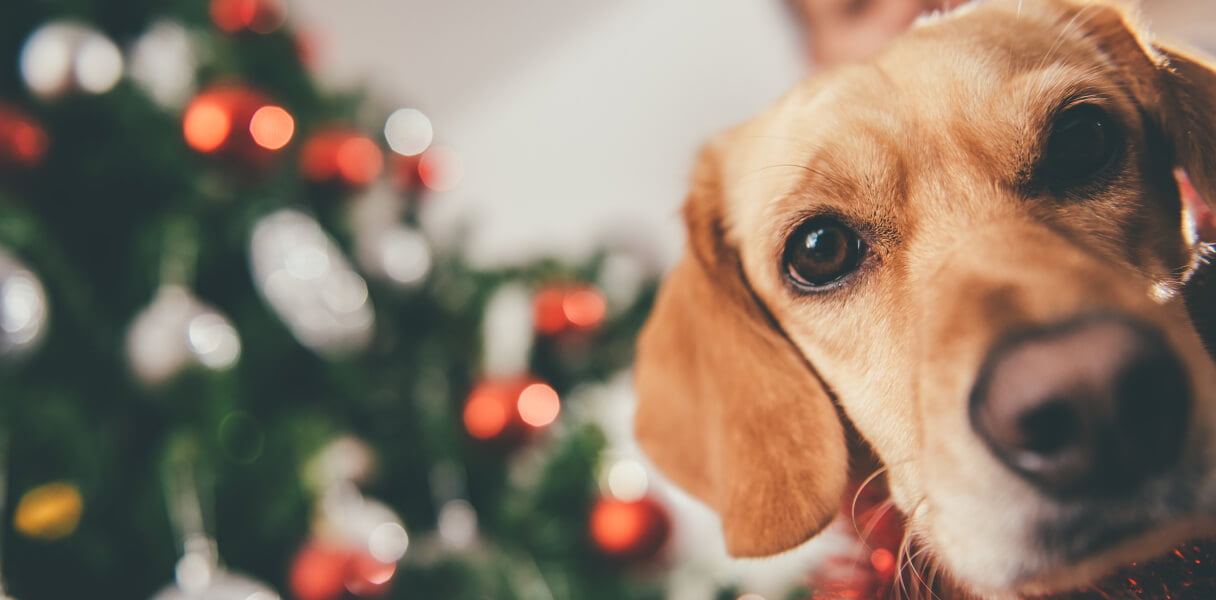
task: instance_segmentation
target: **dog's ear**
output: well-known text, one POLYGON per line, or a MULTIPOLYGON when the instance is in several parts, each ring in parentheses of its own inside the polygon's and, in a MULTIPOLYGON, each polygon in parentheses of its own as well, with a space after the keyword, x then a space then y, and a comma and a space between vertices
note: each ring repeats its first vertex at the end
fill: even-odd
POLYGON ((702 152, 684 210, 689 242, 687 253, 664 281, 652 313, 640 337, 635 372, 639 401, 635 421, 636 437, 652 461, 677 484, 712 507, 721 517, 727 549, 735 557, 765 556, 793 548, 823 529, 837 512, 847 476, 847 453, 843 429, 833 402, 815 374, 749 286, 736 250, 726 240, 719 152, 712 144, 702 152))
POLYGON ((1065 17, 1078 24, 1123 73, 1126 84, 1164 136, 1170 147, 1159 149, 1170 153, 1175 167, 1185 169, 1199 193, 1210 205, 1216 201, 1216 62, 1195 52, 1150 40, 1135 21, 1135 15, 1126 3, 1110 0, 1080 0, 1072 3, 1072 9, 1065 17))

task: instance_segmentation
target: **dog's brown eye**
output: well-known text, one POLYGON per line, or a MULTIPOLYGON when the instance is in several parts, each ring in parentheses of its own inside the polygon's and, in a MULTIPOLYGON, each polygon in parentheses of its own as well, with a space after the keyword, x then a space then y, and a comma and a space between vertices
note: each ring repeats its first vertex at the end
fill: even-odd
POLYGON ((816 288, 825 286, 841 279, 859 267, 866 246, 854 231, 830 217, 815 217, 802 224, 788 240, 784 254, 784 261, 789 279, 796 285, 806 288, 816 288))
POLYGON ((1067 109, 1055 120, 1047 143, 1041 168, 1044 181, 1048 186, 1059 188, 1079 185, 1090 182, 1110 167, 1122 147, 1122 138, 1117 122, 1104 110, 1095 104, 1082 104, 1067 109))

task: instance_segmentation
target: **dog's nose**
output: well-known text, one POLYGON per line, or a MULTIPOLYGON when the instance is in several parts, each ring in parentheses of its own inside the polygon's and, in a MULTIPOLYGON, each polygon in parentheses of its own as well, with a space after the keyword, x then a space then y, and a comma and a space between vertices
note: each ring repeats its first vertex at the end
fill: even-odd
POLYGON ((972 427, 1000 460, 1045 492, 1058 497, 1114 494, 1133 491, 1148 478, 1169 468, 1178 459, 1187 430, 1190 396, 1185 369, 1160 332, 1135 320, 1116 316, 1090 316, 1008 336, 994 345, 981 369, 969 403, 972 427))

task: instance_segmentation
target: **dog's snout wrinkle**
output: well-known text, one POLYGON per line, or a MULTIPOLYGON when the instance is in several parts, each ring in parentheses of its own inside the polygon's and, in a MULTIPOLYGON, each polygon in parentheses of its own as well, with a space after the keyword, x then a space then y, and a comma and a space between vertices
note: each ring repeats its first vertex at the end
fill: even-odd
POLYGON ((1170 470, 1181 455, 1190 409, 1191 396, 1184 367, 1159 331, 1127 317, 1105 314, 1083 316, 1049 326, 1016 332, 1000 340, 989 353, 972 392, 970 414, 973 428, 1001 461, 1049 495, 1064 498, 1105 496, 1132 493, 1147 481, 1170 470))

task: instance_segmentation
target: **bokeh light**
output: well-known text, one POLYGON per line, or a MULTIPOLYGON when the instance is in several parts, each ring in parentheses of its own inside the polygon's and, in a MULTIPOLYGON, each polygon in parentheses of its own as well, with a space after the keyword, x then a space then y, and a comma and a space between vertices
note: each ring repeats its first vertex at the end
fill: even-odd
POLYGON ((449 191, 457 187, 463 178, 463 164, 458 154, 451 149, 443 147, 433 147, 421 156, 418 165, 419 178, 424 185, 432 190, 440 192, 449 191))
POLYGON ((565 294, 562 303, 562 309, 570 323, 576 326, 586 328, 595 327, 602 323, 606 313, 607 305, 603 294, 594 288, 587 287, 573 290, 565 294))
POLYGON ((67 536, 74 532, 80 521, 83 511, 83 498, 76 486, 66 482, 53 482, 34 488, 23 494, 16 507, 13 519, 15 529, 27 537, 48 541, 59 539, 67 536))
POLYGON ((648 476, 644 467, 638 460, 625 458, 614 461, 607 471, 607 485, 609 493, 617 499, 628 502, 638 500, 645 496, 649 485, 648 476))
POLYGON ((597 504, 591 514, 591 529, 592 535, 599 547, 610 553, 624 553, 630 551, 645 534, 647 525, 645 513, 641 511, 632 503, 609 499, 597 504))
POLYGON ((432 256, 427 239, 421 232, 411 228, 395 227, 382 233, 379 241, 380 265, 385 275, 395 282, 404 285, 414 284, 424 279, 430 271, 432 264, 432 256))
POLYGON ((27 168, 40 164, 49 147, 49 139, 44 129, 25 113, 15 108, 0 103, 0 169, 6 162, 27 168))
POLYGON ((491 439, 502 433, 508 424, 509 412, 501 396, 501 391, 495 386, 482 385, 475 389, 465 406, 463 413, 463 418, 467 431, 474 437, 480 439, 491 439))
POLYGON ((227 33, 236 33, 245 29, 262 34, 273 32, 286 22, 286 7, 276 0, 212 0, 210 7, 210 14, 213 22, 218 28, 227 33))
POLYGON ((432 124, 429 118, 419 110, 411 108, 403 108, 392 113, 386 121, 384 132, 386 140, 393 151, 404 156, 413 156, 423 153, 432 144, 434 132, 432 124))
POLYGON ((187 336, 192 350, 203 365, 214 370, 223 370, 235 364, 241 353, 240 339, 234 327, 222 315, 209 312, 198 315, 191 319, 187 328, 187 336))
POLYGON ((74 89, 96 94, 110 90, 121 78, 124 66, 122 55, 115 43, 93 27, 69 21, 56 21, 43 26, 30 35, 22 47, 19 63, 22 77, 31 91, 43 98, 55 97, 74 89))
POLYGON ((337 150, 336 158, 338 170, 344 180, 354 185, 364 185, 374 180, 380 173, 383 168, 383 157, 379 147, 370 139, 360 136, 353 136, 340 144, 337 150))
POLYGON ((517 408, 520 416, 524 422, 534 427, 544 427, 554 422, 560 412, 560 399, 555 390, 547 384, 535 383, 524 388, 519 394, 517 408))
POLYGON ((374 528, 368 539, 368 546, 370 554, 376 559, 385 563, 392 563, 401 559, 405 554, 409 545, 409 537, 403 526, 397 522, 384 522, 374 528))
POLYGON ((264 429, 260 422, 248 412, 237 410, 229 413, 221 420, 218 430, 218 436, 220 445, 229 459, 241 464, 248 464, 258 459, 262 454, 265 444, 265 434, 264 429))
POLYGON ((258 109, 251 118, 249 128, 254 141, 259 145, 269 150, 277 150, 287 145, 293 136, 295 127, 294 119, 286 110, 278 106, 268 105, 258 109))
POLYGON ((183 119, 183 132, 188 145, 201 152, 212 152, 219 148, 227 139, 231 131, 232 123, 228 113, 221 104, 210 98, 200 97, 188 106, 183 119))
POLYGON ((437 527, 438 533, 445 546, 458 550, 465 549, 471 546, 476 539, 478 528, 478 518, 475 510, 468 501, 461 499, 456 499, 445 502, 439 512, 437 527))

